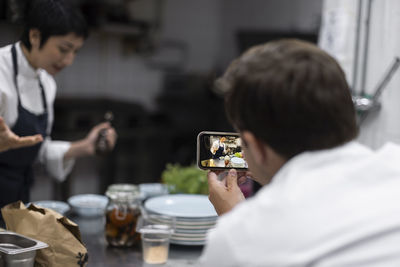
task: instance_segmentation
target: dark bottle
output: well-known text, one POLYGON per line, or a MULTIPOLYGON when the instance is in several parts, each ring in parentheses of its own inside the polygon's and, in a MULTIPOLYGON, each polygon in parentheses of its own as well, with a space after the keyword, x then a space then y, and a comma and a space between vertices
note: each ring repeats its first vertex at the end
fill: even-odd
MULTIPOLYGON (((107 136, 107 129, 103 128, 105 129, 101 129, 98 135, 98 137, 96 141, 96 154, 99 155, 103 155, 107 154, 110 150, 109 141, 108 143, 107 136)), ((112 112, 111 111, 107 111, 109 112, 106 112, 104 118, 105 122, 107 122, 111 123, 114 117, 112 112)))

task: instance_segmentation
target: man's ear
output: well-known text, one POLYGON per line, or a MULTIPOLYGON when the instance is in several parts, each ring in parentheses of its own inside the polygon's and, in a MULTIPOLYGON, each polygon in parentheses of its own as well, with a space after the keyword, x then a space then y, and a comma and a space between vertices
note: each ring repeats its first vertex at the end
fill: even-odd
POLYGON ((252 153, 253 158, 256 163, 261 165, 262 164, 266 161, 268 154, 266 150, 265 144, 254 136, 251 132, 247 131, 243 131, 241 134, 243 140, 248 149, 248 151, 252 153))
POLYGON ((29 40, 31 44, 32 47, 39 49, 41 41, 41 34, 39 30, 34 28, 29 30, 29 40))

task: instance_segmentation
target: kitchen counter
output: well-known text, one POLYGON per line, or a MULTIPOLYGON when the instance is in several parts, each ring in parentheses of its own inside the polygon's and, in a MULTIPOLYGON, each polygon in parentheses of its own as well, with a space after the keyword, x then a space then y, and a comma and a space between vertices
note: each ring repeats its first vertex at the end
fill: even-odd
POLYGON ((129 248, 118 248, 108 247, 104 235, 105 217, 84 218, 74 215, 69 216, 74 222, 78 224, 81 232, 82 239, 88 250, 89 256, 89 261, 88 266, 103 267, 119 266, 120 267, 130 266, 145 267, 155 266, 172 267, 179 267, 196 266, 197 261, 202 252, 203 246, 194 246, 170 245, 169 257, 167 263, 163 264, 154 265, 143 263, 142 256, 141 245, 129 248))

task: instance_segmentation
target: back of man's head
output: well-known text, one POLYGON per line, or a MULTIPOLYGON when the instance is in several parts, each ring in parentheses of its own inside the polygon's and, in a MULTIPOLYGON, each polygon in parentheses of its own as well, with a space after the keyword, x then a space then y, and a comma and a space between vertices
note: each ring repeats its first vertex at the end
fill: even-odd
POLYGON ((355 113, 348 85, 343 72, 339 65, 333 58, 313 44, 298 40, 287 39, 271 42, 251 48, 229 66, 224 76, 217 81, 217 86, 226 93, 225 101, 227 115, 231 122, 239 131, 248 130, 271 147, 279 154, 289 159, 301 152, 331 148, 345 143, 355 138, 358 133, 355 113))

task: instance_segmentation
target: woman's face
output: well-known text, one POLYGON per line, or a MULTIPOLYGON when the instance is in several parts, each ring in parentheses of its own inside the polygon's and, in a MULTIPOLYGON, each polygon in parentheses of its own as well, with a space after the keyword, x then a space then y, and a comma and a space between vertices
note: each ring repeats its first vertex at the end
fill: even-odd
POLYGON ((75 56, 77 52, 82 46, 84 42, 84 38, 80 37, 73 33, 68 33, 70 34, 49 37, 42 47, 40 47, 40 34, 37 41, 31 39, 32 48, 30 52, 30 63, 36 68, 41 68, 46 70, 49 74, 54 75, 56 74, 64 68, 72 64, 74 60, 75 56))

